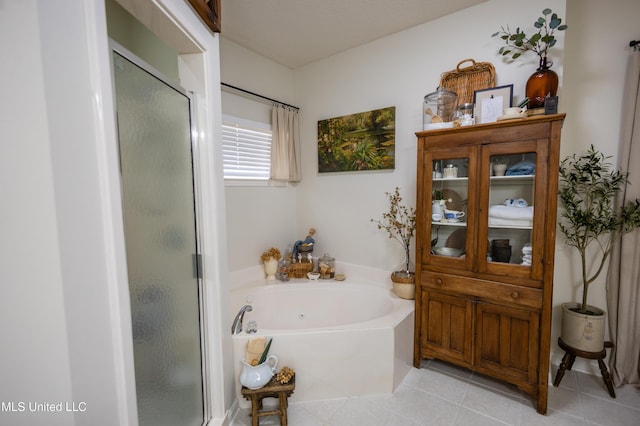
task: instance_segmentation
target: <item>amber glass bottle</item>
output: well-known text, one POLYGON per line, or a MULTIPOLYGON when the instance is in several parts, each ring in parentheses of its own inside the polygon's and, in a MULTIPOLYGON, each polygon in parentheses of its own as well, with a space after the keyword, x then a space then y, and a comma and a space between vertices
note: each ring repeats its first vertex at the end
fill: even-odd
POLYGON ((548 96, 554 96, 557 94, 558 84, 558 76, 554 71, 549 68, 554 64, 545 57, 541 57, 539 68, 529 78, 526 84, 525 93, 530 100, 528 107, 531 109, 544 107, 545 97, 548 96))

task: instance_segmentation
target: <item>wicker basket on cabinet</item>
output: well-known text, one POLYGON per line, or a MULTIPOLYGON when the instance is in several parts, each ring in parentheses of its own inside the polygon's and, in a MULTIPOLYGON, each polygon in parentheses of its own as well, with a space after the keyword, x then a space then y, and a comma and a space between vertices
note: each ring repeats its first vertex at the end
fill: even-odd
POLYGON ((458 97, 458 104, 469 103, 473 103, 474 95, 474 91, 495 87, 496 81, 496 75, 494 65, 488 62, 477 62, 473 59, 465 59, 457 64, 456 69, 441 74, 440 86, 446 89, 455 92, 458 97), (472 62, 470 66, 461 67, 465 62, 472 62))

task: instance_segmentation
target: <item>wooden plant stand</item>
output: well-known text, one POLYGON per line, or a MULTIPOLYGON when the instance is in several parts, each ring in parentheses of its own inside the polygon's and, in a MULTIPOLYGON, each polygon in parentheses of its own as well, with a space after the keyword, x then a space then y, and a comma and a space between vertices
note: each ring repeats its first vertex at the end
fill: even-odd
POLYGON ((271 379, 269 383, 260 389, 252 390, 242 386, 241 393, 247 400, 251 401, 251 408, 252 426, 259 426, 259 417, 268 416, 279 415, 281 426, 288 426, 287 410, 288 404, 288 397, 292 395, 295 389, 295 374, 287 384, 281 384, 277 381, 275 376, 271 379), (271 410, 263 411, 263 407, 262 400, 268 397, 278 398, 279 402, 278 408, 271 410))
POLYGON ((605 342, 602 351, 596 352, 590 352, 576 349, 568 345, 560 338, 558 338, 558 345, 566 352, 562 360, 552 386, 558 387, 566 371, 571 369, 575 360, 576 356, 588 359, 597 359, 600 370, 605 384, 611 397, 616 398, 611 377, 604 362, 604 358, 606 357, 606 348, 614 347, 612 342, 605 342))

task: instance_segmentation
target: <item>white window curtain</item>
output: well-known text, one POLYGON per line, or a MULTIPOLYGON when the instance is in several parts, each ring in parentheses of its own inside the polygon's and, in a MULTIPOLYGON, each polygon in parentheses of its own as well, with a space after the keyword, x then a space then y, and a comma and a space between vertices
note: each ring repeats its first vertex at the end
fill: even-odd
MULTIPOLYGON (((614 344, 609 362, 615 386, 629 385, 640 386, 640 230, 636 230, 624 235, 618 246, 613 246, 607 280, 607 300, 610 336, 614 344)), ((638 168, 640 161, 640 51, 634 51, 630 59, 624 93, 626 98, 623 103, 621 139, 618 164, 621 171, 629 173, 629 181, 616 203, 620 204, 640 197, 640 172, 638 168)))
POLYGON ((271 156, 271 164, 270 179, 274 180, 295 182, 301 180, 300 171, 300 157, 299 126, 298 111, 289 107, 278 105, 274 105, 272 109, 272 133, 271 156))

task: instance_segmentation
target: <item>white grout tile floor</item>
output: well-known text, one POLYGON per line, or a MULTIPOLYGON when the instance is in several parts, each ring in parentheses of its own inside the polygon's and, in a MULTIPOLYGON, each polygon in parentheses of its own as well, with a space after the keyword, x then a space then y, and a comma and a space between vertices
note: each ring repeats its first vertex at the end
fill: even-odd
MULTIPOLYGON (((615 389, 616 399, 610 397, 601 377, 568 370, 559 387, 549 386, 548 411, 546 417, 536 413, 534 399, 515 387, 443 362, 433 360, 424 362, 419 370, 413 368, 393 394, 308 402, 290 403, 288 410, 289 426, 370 426, 469 425, 477 426, 502 425, 534 426, 543 425, 575 425, 640 426, 640 390, 628 387, 615 389)), ((250 409, 240 410, 231 426, 251 426, 250 409)), ((280 425, 278 416, 260 418, 260 425, 280 425)), ((552 366, 552 378, 556 375, 557 366, 552 366)))

